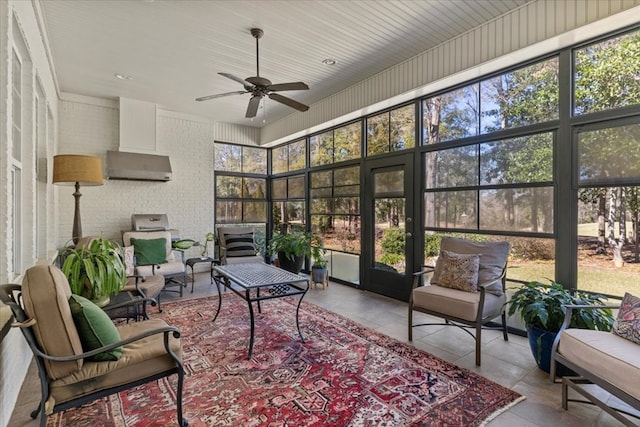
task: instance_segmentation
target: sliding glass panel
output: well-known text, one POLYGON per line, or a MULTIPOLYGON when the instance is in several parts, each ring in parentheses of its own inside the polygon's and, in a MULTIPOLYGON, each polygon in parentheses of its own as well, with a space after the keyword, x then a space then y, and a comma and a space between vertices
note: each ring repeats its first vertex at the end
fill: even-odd
POLYGON ((238 201, 222 201, 218 200, 215 204, 216 208, 216 221, 219 223, 242 223, 242 203, 238 201))
POLYGON ((553 181, 553 133, 545 133, 480 144, 480 185, 489 185, 553 181))
POLYGON ((480 228, 485 230, 553 233, 553 187, 538 187, 534 188, 511 188, 495 190, 480 190, 480 228))
POLYGON ((216 182, 216 194, 218 198, 241 198, 242 181, 242 177, 228 176, 216 176, 215 180, 216 182))
POLYGON ((265 190, 266 186, 266 180, 257 178, 243 178, 242 195, 243 198, 260 199, 266 199, 266 194, 265 190))
POLYGON ((639 236, 640 216, 640 186, 627 186, 625 187, 607 187, 585 188, 579 190, 578 214, 578 289, 623 297, 625 292, 638 293, 640 278, 640 240, 639 236))
POLYGON ((477 195, 476 191, 448 191, 444 192, 431 192, 425 193, 425 227, 450 228, 461 228, 476 229, 476 224, 477 203, 476 200, 477 195))
POLYGON ((287 199, 287 178, 281 179, 274 179, 272 182, 272 199, 287 199))
MULTIPOLYGON (((640 124, 634 124, 595 130, 585 131, 578 133, 578 145, 579 179, 580 184, 621 184, 631 181, 640 181, 640 124)), ((640 117, 633 119, 640 122, 640 117)))
POLYGON ((478 174, 477 145, 474 145, 426 153, 426 188, 446 188, 464 186, 471 186, 478 185, 478 174))

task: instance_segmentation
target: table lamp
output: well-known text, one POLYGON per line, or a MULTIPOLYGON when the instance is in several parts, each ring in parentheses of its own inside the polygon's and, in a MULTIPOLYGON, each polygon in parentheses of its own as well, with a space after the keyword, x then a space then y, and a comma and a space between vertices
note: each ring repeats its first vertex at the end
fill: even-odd
POLYGON ((60 185, 75 185, 75 191, 73 195, 75 199, 75 209, 72 236, 75 245, 82 236, 82 231, 80 215, 80 184, 90 186, 103 185, 103 180, 101 159, 95 156, 81 155, 66 154, 54 156, 53 171, 53 183, 60 185))

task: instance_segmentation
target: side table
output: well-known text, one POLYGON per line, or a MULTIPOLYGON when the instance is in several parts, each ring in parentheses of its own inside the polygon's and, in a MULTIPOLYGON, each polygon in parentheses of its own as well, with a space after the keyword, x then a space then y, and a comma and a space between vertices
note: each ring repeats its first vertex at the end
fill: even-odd
POLYGON ((186 260, 185 264, 191 268, 191 285, 192 283, 191 293, 195 292, 194 291, 194 285, 195 281, 194 272, 194 268, 195 264, 202 263, 210 263, 210 284, 213 284, 213 279, 214 273, 213 266, 218 264, 219 262, 218 258, 204 257, 198 257, 196 258, 190 258, 186 260))

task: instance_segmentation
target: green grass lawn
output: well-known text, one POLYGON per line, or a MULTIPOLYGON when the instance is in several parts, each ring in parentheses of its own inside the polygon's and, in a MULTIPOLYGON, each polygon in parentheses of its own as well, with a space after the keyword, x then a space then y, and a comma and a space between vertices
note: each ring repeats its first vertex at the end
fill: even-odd
MULTIPOLYGON (((578 281, 578 289, 585 290, 613 295, 623 296, 625 292, 636 294, 640 294, 640 278, 636 272, 630 271, 625 271, 624 268, 616 269, 615 268, 607 269, 588 266, 579 266, 578 281)), ((533 262, 529 263, 519 262, 510 264, 508 268, 507 275, 508 279, 528 281, 537 281, 543 283, 549 283, 549 279, 554 279, 554 263, 533 262)), ((512 287, 516 285, 507 283, 507 287, 512 287)))

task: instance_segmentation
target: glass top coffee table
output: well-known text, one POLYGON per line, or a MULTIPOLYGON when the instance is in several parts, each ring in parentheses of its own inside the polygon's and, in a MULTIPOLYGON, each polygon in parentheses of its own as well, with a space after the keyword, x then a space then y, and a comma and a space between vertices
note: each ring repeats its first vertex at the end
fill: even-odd
POLYGON ((251 358, 254 341, 254 320, 253 303, 257 301, 258 312, 261 312, 260 301, 265 300, 300 295, 296 310, 296 324, 302 343, 304 339, 299 324, 299 309, 303 298, 309 288, 309 279, 268 264, 258 263, 247 263, 245 264, 234 264, 218 266, 214 266, 213 270, 217 273, 214 277, 218 291, 218 307, 214 319, 214 323, 220 311, 222 299, 221 294, 221 285, 229 289, 242 298, 248 303, 250 318, 250 335, 248 359, 251 358))

